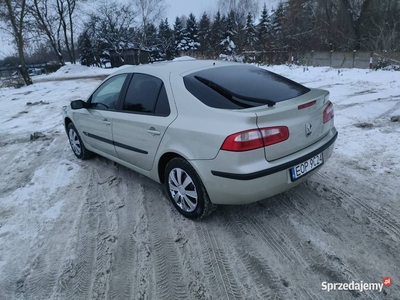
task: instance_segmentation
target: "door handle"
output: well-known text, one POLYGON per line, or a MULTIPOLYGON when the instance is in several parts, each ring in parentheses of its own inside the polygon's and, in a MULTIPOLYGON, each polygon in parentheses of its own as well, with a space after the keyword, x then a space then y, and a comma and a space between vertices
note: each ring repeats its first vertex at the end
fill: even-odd
POLYGON ((153 127, 149 128, 147 131, 150 135, 154 136, 162 134, 161 133, 161 132, 157 130, 153 127))
POLYGON ((105 118, 102 122, 106 125, 111 125, 111 122, 106 119, 105 118))

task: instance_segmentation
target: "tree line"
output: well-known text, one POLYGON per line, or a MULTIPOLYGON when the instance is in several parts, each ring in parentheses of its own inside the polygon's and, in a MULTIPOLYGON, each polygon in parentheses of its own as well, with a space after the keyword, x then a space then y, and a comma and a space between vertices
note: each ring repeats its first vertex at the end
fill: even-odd
POLYGON ((8 29, 14 38, 17 47, 21 65, 23 65, 25 45, 33 38, 41 41, 39 49, 45 50, 50 53, 63 65, 67 59, 73 63, 78 60, 85 65, 105 66, 110 60, 110 50, 121 53, 128 48, 135 48, 149 51, 152 61, 173 59, 183 53, 204 58, 240 59, 253 56, 246 54, 279 51, 289 52, 320 51, 350 51, 357 50, 366 51, 375 50, 398 51, 400 43, 400 0, 289 0, 282 2, 273 10, 268 10, 267 2, 259 9, 259 0, 219 0, 217 13, 211 15, 204 12, 198 20, 192 12, 187 16, 177 17, 172 21, 161 17, 166 8, 165 0, 133 0, 126 4, 116 1, 103 1, 96 4, 96 10, 90 12, 80 9, 90 0, 0 0, 0 18, 7 22, 8 29))

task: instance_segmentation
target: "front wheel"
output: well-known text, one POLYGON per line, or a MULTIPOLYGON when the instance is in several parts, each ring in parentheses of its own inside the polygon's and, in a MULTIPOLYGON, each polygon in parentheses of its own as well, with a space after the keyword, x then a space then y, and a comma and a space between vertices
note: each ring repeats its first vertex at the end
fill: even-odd
POLYGON ((86 148, 83 143, 83 142, 78 133, 77 130, 73 124, 74 123, 70 123, 67 128, 67 131, 70 145, 76 157, 80 159, 86 159, 91 157, 93 153, 86 149, 86 148))
POLYGON ((205 188, 199 176, 192 166, 183 158, 178 157, 171 160, 167 165, 165 172, 165 182, 168 195, 172 203, 181 214, 190 219, 200 219, 210 214, 216 207, 216 205, 212 204, 205 188))

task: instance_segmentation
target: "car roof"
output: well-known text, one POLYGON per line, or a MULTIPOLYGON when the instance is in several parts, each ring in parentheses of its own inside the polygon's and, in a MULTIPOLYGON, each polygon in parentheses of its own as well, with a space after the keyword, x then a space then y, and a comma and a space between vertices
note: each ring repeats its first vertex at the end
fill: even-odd
POLYGON ((126 65, 121 68, 111 75, 112 76, 119 74, 126 73, 147 73, 152 74, 156 73, 160 75, 167 75, 171 73, 182 76, 193 72, 211 68, 220 66, 235 65, 239 64, 230 62, 214 60, 197 60, 193 59, 191 60, 184 60, 161 62, 156 62, 156 63, 140 65, 136 66, 126 65))

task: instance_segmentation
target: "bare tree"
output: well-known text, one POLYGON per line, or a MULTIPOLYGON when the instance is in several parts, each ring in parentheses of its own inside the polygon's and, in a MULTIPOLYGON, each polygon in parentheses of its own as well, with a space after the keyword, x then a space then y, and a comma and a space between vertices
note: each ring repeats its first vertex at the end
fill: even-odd
POLYGON ((379 49, 389 51, 395 51, 399 49, 400 35, 400 1, 396 0, 382 0, 377 3, 372 3, 369 9, 365 11, 364 16, 360 23, 361 37, 361 46, 366 49, 373 49, 377 50, 379 49))
POLYGON ((109 54, 109 50, 115 50, 118 55, 121 55, 124 49, 134 46, 134 43, 137 42, 136 31, 133 26, 137 15, 135 11, 132 10, 129 4, 125 5, 115 2, 108 2, 100 5, 97 9, 96 13, 89 15, 89 20, 84 25, 84 31, 87 35, 90 41, 95 59, 97 65, 106 64, 110 59, 109 54))
POLYGON ((142 47, 146 40, 146 31, 149 25, 153 24, 157 21, 162 20, 164 12, 166 8, 165 0, 133 0, 133 3, 140 16, 141 20, 142 34, 142 47))
POLYGON ((7 23, 11 25, 11 33, 14 39, 14 41, 17 47, 20 64, 20 68, 21 74, 26 85, 32 84, 32 81, 29 75, 27 66, 26 65, 24 50, 25 43, 24 34, 27 29, 25 21, 25 18, 27 14, 27 9, 26 0, 0 0, 0 17, 7 23))
POLYGON ((53 8, 49 2, 49 0, 33 0, 32 6, 30 7, 30 11, 36 21, 37 29, 40 33, 44 33, 56 55, 59 61, 63 65, 65 65, 65 61, 61 50, 61 44, 58 42, 60 38, 61 21, 58 17, 54 12, 53 8))
POLYGON ((260 1, 258 0, 218 0, 218 4, 220 12, 224 15, 229 13, 233 11, 237 16, 238 17, 244 20, 243 24, 244 23, 248 13, 250 13, 253 17, 258 14, 260 6, 260 1))
POLYGON ((75 56, 74 39, 74 28, 72 18, 76 5, 76 0, 56 0, 56 9, 63 31, 65 46, 67 50, 71 63, 75 64, 76 60, 75 56))

